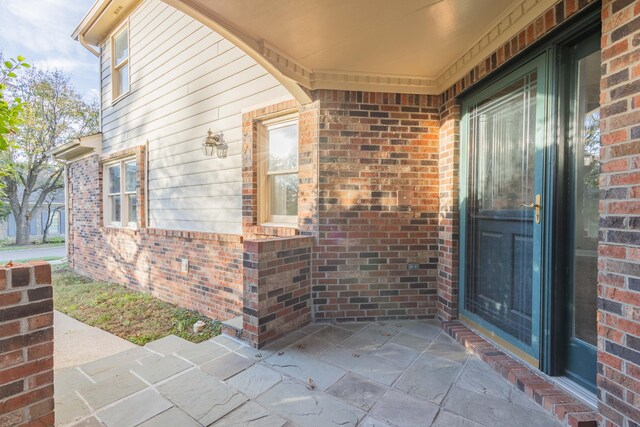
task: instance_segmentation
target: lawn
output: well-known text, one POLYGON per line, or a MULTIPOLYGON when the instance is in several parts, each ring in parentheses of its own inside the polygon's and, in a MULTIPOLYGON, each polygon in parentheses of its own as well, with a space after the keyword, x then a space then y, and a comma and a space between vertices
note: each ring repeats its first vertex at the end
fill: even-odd
POLYGON ((57 267, 53 272, 54 308, 86 324, 97 327, 139 345, 143 345, 168 335, 173 334, 193 342, 201 342, 219 334, 221 327, 220 323, 191 310, 185 309, 162 301, 149 295, 130 290, 120 285, 95 281, 79 275, 64 267, 57 267), (204 321, 206 325, 202 333, 193 334, 193 325, 199 320, 204 321))
POLYGON ((45 243, 46 244, 38 243, 33 243, 26 245, 2 244, 0 241, 0 252, 11 251, 23 250, 34 249, 38 249, 56 247, 60 247, 65 245, 64 240, 63 242, 45 243))

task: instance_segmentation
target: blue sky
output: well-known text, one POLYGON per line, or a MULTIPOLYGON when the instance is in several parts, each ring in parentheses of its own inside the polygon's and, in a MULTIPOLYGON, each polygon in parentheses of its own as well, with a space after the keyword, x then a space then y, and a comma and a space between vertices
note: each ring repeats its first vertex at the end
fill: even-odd
POLYGON ((40 68, 59 68, 70 74, 73 85, 82 93, 89 97, 97 98, 99 78, 98 71, 98 59, 71 38, 71 34, 95 0, 0 0, 0 49, 5 57, 25 56, 27 62, 40 68))

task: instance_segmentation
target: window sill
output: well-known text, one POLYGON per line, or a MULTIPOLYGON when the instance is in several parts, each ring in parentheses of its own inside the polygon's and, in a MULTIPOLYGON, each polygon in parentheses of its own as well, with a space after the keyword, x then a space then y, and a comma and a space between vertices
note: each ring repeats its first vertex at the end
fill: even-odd
MULTIPOLYGON (((115 106, 118 103, 123 99, 127 97, 131 92, 131 89, 130 89, 126 92, 125 92, 117 97, 118 98, 113 99, 111 103, 111 106, 115 106)), ((113 94, 112 95, 113 97, 113 94)))
POLYGON ((298 229, 298 224, 289 223, 285 223, 267 222, 268 223, 263 223, 259 225, 260 227, 281 228, 287 228, 298 229))
POLYGON ((138 231, 139 229, 139 227, 124 226, 116 225, 104 225, 104 229, 105 228, 109 230, 119 230, 134 231, 138 231))

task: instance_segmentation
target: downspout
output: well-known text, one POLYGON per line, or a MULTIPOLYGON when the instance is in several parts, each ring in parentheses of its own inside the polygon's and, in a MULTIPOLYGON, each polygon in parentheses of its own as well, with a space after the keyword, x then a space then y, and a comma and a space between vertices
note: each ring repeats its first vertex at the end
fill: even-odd
POLYGON ((149 171, 150 161, 149 140, 146 140, 145 147, 145 165, 144 178, 145 182, 144 185, 145 215, 145 219, 144 228, 150 228, 150 222, 149 191, 149 171))
POLYGON ((70 230, 69 213, 69 198, 68 177, 68 173, 69 169, 67 161, 61 160, 54 157, 54 161, 64 166, 64 198, 65 226, 65 258, 68 262, 70 258, 69 255, 69 234, 70 230))
POLYGON ((83 47, 84 47, 91 52, 94 56, 99 57, 100 57, 100 54, 94 47, 87 43, 82 34, 78 34, 78 40, 83 47))

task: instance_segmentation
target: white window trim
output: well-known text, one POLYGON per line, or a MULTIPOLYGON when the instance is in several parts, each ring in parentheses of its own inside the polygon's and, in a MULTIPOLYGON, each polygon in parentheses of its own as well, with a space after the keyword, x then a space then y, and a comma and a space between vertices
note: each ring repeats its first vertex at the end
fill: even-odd
POLYGON ((135 157, 128 157, 104 164, 103 169, 103 222, 105 227, 138 229, 137 222, 129 222, 129 199, 127 196, 131 194, 137 194, 138 186, 138 179, 136 175, 136 186, 134 191, 126 191, 126 165, 133 162, 137 165, 135 157), (120 169, 120 191, 115 193, 110 193, 110 180, 109 169, 117 165, 120 169), (111 200, 111 196, 120 196, 120 221, 112 221, 111 216, 112 209, 111 200))
POLYGON ((266 120, 258 122, 258 141, 257 145, 258 149, 257 162, 258 184, 257 207, 258 223, 263 226, 298 228, 298 215, 271 215, 270 197, 268 176, 283 175, 294 173, 299 174, 299 143, 297 148, 298 154, 298 167, 295 169, 272 172, 268 171, 268 132, 270 128, 275 128, 283 126, 287 126, 294 122, 298 127, 298 142, 299 140, 299 122, 297 113, 291 113, 266 120))
POLYGON ((119 26, 112 34, 110 38, 111 66, 111 77, 112 99, 112 105, 119 101, 131 92, 131 67, 127 66, 127 74, 128 88, 126 92, 119 93, 117 86, 117 80, 116 75, 122 68, 130 63, 131 51, 131 46, 130 42, 131 36, 130 31, 129 20, 127 19, 124 23, 119 26), (118 64, 115 63, 115 39, 121 32, 127 30, 127 57, 118 64))

